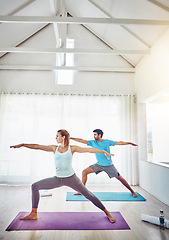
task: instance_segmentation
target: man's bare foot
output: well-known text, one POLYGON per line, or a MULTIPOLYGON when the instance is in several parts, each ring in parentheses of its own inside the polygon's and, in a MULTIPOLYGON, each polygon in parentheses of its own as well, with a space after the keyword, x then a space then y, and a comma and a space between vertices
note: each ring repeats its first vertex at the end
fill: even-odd
POLYGON ((37 213, 33 212, 30 213, 30 214, 24 217, 20 218, 20 220, 37 220, 37 213))
POLYGON ((134 198, 138 197, 136 193, 134 191, 132 194, 134 198))
POLYGON ((80 195, 82 194, 78 192, 73 195, 80 195))

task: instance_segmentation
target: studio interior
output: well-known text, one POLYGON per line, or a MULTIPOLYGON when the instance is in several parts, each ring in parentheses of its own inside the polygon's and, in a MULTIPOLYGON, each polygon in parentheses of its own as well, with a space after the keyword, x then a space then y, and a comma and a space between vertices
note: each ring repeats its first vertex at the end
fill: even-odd
POLYGON ((165 0, 0 0, 0 207, 0 239, 5 240, 67 239, 104 240, 114 239, 125 240, 169 240, 169 92, 169 1, 165 0))

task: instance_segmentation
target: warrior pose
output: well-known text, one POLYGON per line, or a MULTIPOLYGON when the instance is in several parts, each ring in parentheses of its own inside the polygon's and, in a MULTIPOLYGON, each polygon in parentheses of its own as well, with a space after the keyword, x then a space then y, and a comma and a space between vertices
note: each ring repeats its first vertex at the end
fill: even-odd
MULTIPOLYGON (((94 172, 97 174, 103 171, 107 173, 110 178, 116 177, 125 187, 129 189, 133 196, 133 197, 137 197, 137 195, 127 182, 119 173, 113 164, 110 155, 109 158, 106 158, 104 154, 97 154, 96 152, 96 155, 97 163, 90 166, 83 170, 82 175, 82 181, 84 185, 86 184, 87 180, 87 175, 94 172)), ((103 131, 99 129, 96 129, 92 132, 94 132, 94 139, 96 140, 86 140, 79 138, 75 138, 71 137, 69 138, 78 142, 86 144, 90 146, 98 149, 108 151, 106 152, 110 153, 110 146, 119 145, 128 145, 137 146, 137 145, 131 142, 115 141, 104 139, 102 139, 103 133, 103 131)), ((77 192, 75 195, 79 195, 81 193, 77 192)))
POLYGON ((101 150, 93 148, 83 148, 75 145, 71 146, 69 144, 70 135, 66 130, 58 130, 56 137, 57 143, 60 145, 48 145, 48 146, 36 144, 24 144, 24 143, 12 146, 9 147, 13 148, 17 148, 24 147, 37 150, 41 150, 55 153, 54 154, 54 157, 56 169, 56 176, 39 181, 32 184, 32 210, 30 214, 20 219, 23 220, 37 220, 37 212, 39 201, 39 190, 50 189, 57 188, 63 186, 68 186, 72 188, 76 191, 83 195, 106 214, 110 222, 114 223, 116 221, 110 213, 96 196, 86 188, 79 178, 76 175, 72 167, 72 157, 75 152, 82 153, 91 153, 104 154, 108 158, 111 154, 105 151, 106 150, 101 150))

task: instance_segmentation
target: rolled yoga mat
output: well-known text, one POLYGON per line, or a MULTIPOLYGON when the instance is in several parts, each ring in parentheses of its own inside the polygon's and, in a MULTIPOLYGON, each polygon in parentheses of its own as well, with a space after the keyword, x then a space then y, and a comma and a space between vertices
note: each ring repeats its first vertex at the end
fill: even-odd
MULTIPOLYGON (((145 215, 147 214, 142 214, 141 216, 141 220, 144 221, 157 225, 160 225, 159 218, 160 217, 145 215)), ((165 218, 165 227, 168 228, 169 228, 169 220, 166 220, 165 218)))
MULTIPOLYGON (((137 192, 136 193, 138 197, 134 198, 130 192, 92 192, 102 201, 146 201, 146 199, 137 192)), ((89 201, 82 195, 75 195, 74 196, 75 192, 67 192, 67 195, 66 200, 69 201, 89 201)))
POLYGON ((116 220, 116 222, 115 223, 111 223, 103 212, 38 212, 38 219, 36 220, 20 220, 20 218, 25 216, 29 213, 25 212, 20 212, 11 223, 7 228, 6 231, 21 230, 76 230, 115 230, 130 229, 130 228, 122 216, 120 212, 113 212, 112 215, 116 220))

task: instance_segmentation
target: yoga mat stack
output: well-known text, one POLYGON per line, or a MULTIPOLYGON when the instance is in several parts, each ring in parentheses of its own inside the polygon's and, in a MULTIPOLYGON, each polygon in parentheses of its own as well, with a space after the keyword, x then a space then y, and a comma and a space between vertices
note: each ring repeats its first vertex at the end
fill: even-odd
POLYGON ((52 192, 48 190, 44 190, 40 191, 40 196, 43 197, 47 197, 52 196, 52 192))

